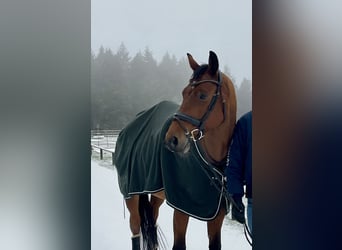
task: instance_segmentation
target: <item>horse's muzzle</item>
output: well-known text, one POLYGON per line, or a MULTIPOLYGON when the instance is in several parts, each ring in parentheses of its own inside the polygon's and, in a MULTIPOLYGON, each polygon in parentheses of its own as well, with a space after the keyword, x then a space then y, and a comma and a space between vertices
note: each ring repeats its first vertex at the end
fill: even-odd
POLYGON ((190 145, 188 140, 181 142, 178 137, 174 136, 169 136, 171 137, 166 137, 165 141, 165 145, 166 147, 169 151, 181 154, 185 154, 189 152, 190 148, 190 145))

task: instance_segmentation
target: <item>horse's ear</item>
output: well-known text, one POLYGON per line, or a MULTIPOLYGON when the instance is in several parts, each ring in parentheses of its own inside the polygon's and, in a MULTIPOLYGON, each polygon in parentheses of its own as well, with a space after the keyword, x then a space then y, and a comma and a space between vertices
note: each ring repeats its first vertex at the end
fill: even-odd
POLYGON ((210 75, 216 75, 217 72, 219 67, 219 64, 217 56, 212 50, 211 52, 210 50, 209 55, 208 70, 210 75))
POLYGON ((193 58, 191 54, 187 53, 187 55, 190 66, 194 72, 199 66, 199 65, 193 58))

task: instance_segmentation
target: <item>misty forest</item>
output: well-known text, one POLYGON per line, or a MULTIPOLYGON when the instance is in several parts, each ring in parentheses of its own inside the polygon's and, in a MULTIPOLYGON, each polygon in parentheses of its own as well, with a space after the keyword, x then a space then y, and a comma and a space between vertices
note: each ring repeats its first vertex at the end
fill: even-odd
MULTIPOLYGON (((180 104, 182 98, 181 93, 186 84, 187 84, 192 72, 188 64, 186 56, 180 59, 166 52, 162 59, 158 62, 153 56, 153 52, 147 47, 142 51, 131 57, 124 44, 122 44, 115 53, 110 49, 100 48, 98 54, 92 53, 91 64, 91 129, 121 129, 134 118, 137 113, 152 106, 157 103, 163 100, 169 100, 180 104)), ((252 85, 251 80, 245 79, 240 83, 236 83, 233 76, 227 65, 220 65, 221 70, 226 74, 230 76, 234 84, 237 97, 237 118, 252 108, 252 85)))

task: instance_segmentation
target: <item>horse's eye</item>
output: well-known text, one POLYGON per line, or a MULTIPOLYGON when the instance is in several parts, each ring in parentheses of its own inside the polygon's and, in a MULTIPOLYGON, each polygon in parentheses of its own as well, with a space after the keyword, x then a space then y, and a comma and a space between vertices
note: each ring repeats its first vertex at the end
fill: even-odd
POLYGON ((199 93, 198 96, 200 100, 205 100, 207 98, 207 94, 203 93, 199 93))

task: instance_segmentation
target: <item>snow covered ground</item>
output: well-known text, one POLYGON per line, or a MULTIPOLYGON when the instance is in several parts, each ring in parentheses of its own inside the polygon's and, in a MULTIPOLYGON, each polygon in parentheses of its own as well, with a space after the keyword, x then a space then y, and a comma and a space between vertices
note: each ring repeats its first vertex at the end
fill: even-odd
MULTIPOLYGON (((104 160, 100 160, 97 153, 94 152, 91 161, 91 197, 92 201, 91 208, 91 240, 92 250, 126 250, 131 249, 131 233, 129 229, 129 212, 124 206, 124 202, 118 186, 117 177, 115 168, 111 164, 110 156, 104 157, 104 160)), ((237 250, 248 250, 252 249, 249 245, 245 238, 242 225, 230 219, 231 214, 229 213, 224 222, 222 229, 222 249, 237 250)), ((190 218, 187 234, 187 250, 195 250, 208 249, 208 241, 206 227, 206 223, 192 218, 190 218)), ((165 203, 160 208, 158 223, 166 237, 167 245, 167 249, 172 249, 173 237, 172 225, 173 209, 165 203)))

